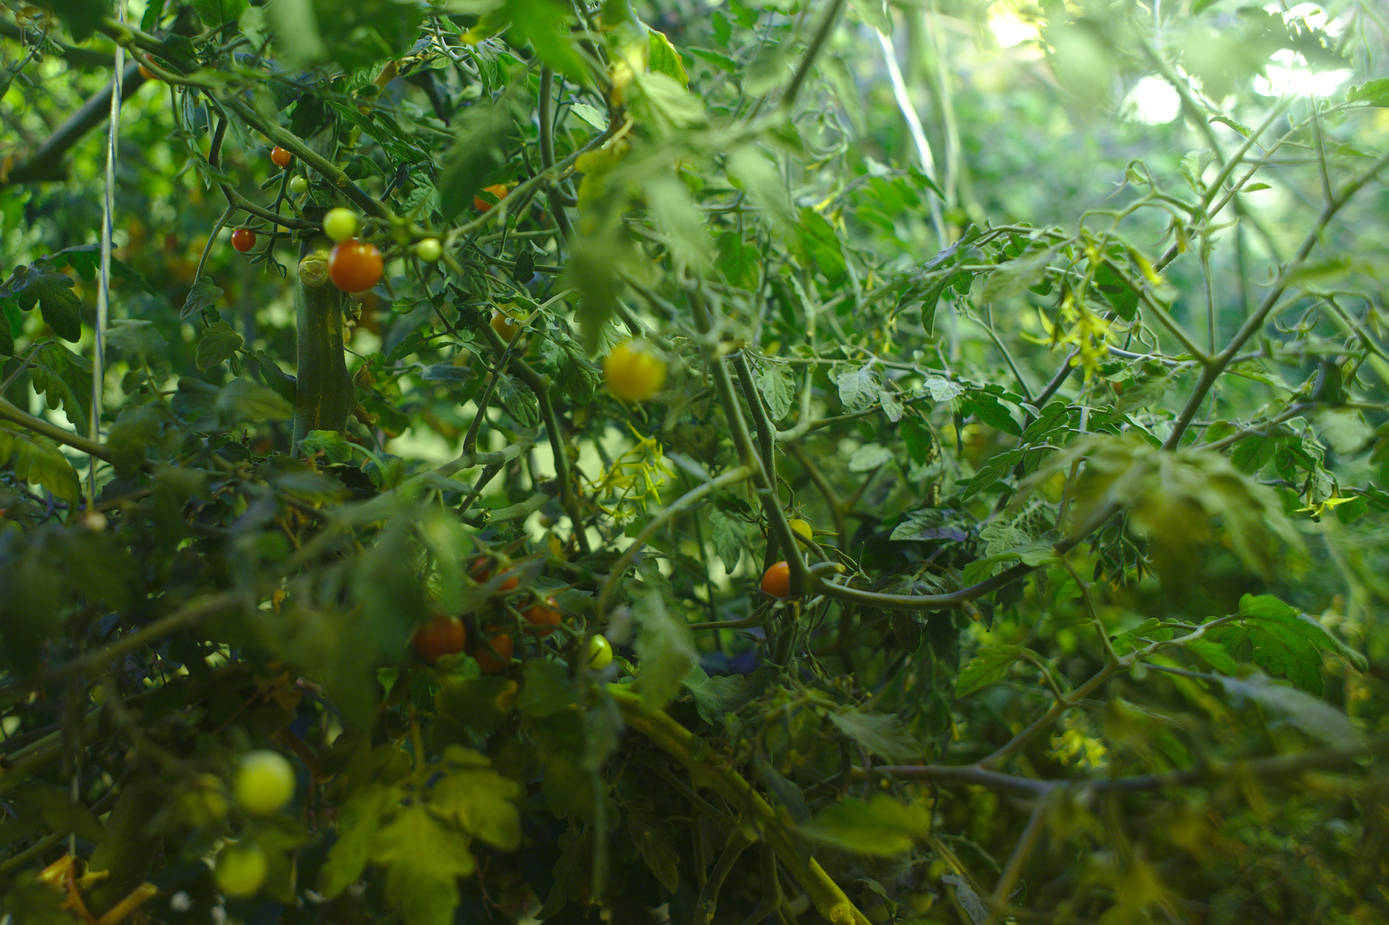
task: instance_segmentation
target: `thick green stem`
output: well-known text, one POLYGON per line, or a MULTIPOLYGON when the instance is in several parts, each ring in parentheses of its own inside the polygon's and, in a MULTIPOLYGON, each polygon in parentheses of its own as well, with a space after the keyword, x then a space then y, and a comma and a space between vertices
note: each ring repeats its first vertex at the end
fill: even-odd
POLYGON ((607 689, 620 709, 626 724, 683 765, 697 784, 709 787, 730 804, 747 815, 761 838, 769 844, 780 862, 805 891, 821 915, 834 925, 868 925, 870 920, 859 910, 812 856, 804 852, 785 821, 750 784, 719 755, 710 749, 687 729, 663 711, 648 708, 640 698, 622 685, 612 684, 607 689))
POLYGON ((315 430, 344 431, 349 416, 357 404, 355 386, 346 368, 344 351, 342 294, 319 274, 326 273, 326 262, 322 254, 310 254, 300 262, 300 285, 297 300, 297 373, 294 426, 294 444, 296 449, 308 433, 315 430))

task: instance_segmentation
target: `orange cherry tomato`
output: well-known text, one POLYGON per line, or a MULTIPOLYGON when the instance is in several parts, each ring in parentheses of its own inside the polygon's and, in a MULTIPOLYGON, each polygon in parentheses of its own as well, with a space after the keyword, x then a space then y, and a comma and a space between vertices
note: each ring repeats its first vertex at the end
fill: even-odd
MULTIPOLYGON (((504 184, 495 184, 483 187, 483 192, 490 194, 499 202, 506 197, 510 189, 504 184)), ((496 204, 480 195, 475 194, 473 202, 477 210, 481 212, 487 212, 496 204)))
POLYGON ((473 654, 483 673, 492 674, 502 673, 508 667, 514 652, 514 645, 510 635, 506 633, 497 633, 489 635, 491 650, 485 645, 478 646, 473 654))
POLYGON ((157 76, 149 69, 144 61, 140 61, 138 65, 138 70, 141 76, 147 81, 153 81, 158 80, 157 76))
POLYGON ((412 646, 417 656, 422 660, 432 664, 444 655, 460 652, 464 649, 466 642, 466 627, 457 617, 439 615, 429 622, 420 626, 416 631, 412 639, 412 646))
POLYGON ((779 599, 786 599, 789 595, 790 572, 788 562, 783 560, 773 564, 765 571, 761 584, 762 592, 779 599))
POLYGON ((273 163, 278 167, 282 168, 287 168, 293 160, 293 156, 291 152, 277 145, 273 147, 270 155, 273 163))
POLYGON ((554 632, 554 627, 562 623, 562 613, 553 597, 548 597, 542 602, 535 602, 521 614, 536 629, 532 630, 536 636, 543 638, 554 632))
POLYGON ((375 245, 363 242, 355 238, 350 238, 335 245, 329 254, 329 276, 334 285, 345 292, 360 292, 371 289, 379 280, 383 271, 383 260, 381 252, 375 245))

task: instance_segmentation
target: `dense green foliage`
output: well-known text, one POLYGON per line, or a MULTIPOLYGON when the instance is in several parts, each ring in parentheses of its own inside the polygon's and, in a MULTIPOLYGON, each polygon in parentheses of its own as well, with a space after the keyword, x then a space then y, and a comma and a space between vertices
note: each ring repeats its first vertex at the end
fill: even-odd
POLYGON ((405 0, 149 0, 118 15, 101 0, 44 0, 0 11, 0 798, 0 922, 616 922, 1368 922, 1389 919, 1389 634, 1389 366, 1383 313, 1389 263, 1389 31, 1375 3, 1265 10, 1229 0, 1024 2, 405 0), (331 208, 384 256, 348 267, 321 229, 331 208), (118 145, 108 135, 115 63, 122 78, 118 145))

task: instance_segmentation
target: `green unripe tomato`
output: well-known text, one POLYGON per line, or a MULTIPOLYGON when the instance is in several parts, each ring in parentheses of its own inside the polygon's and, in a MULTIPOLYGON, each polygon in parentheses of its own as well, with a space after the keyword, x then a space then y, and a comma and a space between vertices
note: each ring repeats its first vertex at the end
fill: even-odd
POLYGON ((239 763, 233 782, 233 793, 238 804, 251 814, 266 815, 279 811, 293 798, 295 791, 295 777, 293 769, 289 762, 277 752, 269 750, 258 750, 244 755, 239 763))
POLYGON ((357 214, 350 209, 339 207, 328 210, 323 220, 323 228, 325 235, 335 242, 341 242, 351 238, 356 234, 359 224, 357 214))
POLYGON ((288 188, 291 194, 300 195, 306 192, 308 188, 308 182, 306 178, 302 176, 294 176, 289 180, 288 188))
POLYGON ((608 666, 613 660, 613 652, 611 644, 602 634, 591 636, 585 648, 585 660, 588 667, 592 670, 600 670, 608 666))
POLYGON ((797 536, 808 542, 813 541, 813 529, 807 520, 799 518, 794 518, 789 521, 789 525, 793 533, 797 536))
POLYGON ((417 257, 421 260, 428 263, 432 263, 440 259, 442 252, 442 248, 441 244, 437 238, 427 238, 418 242, 415 246, 415 252, 417 257))
POLYGON ((214 879, 218 889, 224 895, 230 897, 244 897, 253 895, 259 891, 268 873, 268 859, 264 851, 256 845, 242 845, 236 844, 225 847, 218 856, 214 873, 214 879))

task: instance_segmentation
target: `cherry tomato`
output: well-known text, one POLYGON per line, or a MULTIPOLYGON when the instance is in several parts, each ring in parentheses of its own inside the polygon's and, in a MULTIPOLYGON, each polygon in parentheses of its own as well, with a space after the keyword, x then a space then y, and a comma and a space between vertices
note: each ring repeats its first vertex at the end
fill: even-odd
POLYGON ((779 599, 786 599, 789 595, 790 572, 788 563, 783 560, 773 564, 765 571, 761 584, 762 592, 779 599))
POLYGON ((510 342, 515 339, 520 332, 520 326, 509 315, 498 310, 494 309, 490 322, 493 329, 504 342, 510 342))
POLYGON ((272 750, 257 750, 246 754, 241 758, 232 783, 233 794, 238 804, 251 813, 259 815, 269 815, 281 809, 293 798, 295 790, 295 779, 293 767, 282 755, 272 750))
POLYGON ((590 637, 585 648, 585 661, 590 670, 600 670, 607 667, 613 660, 613 652, 611 644, 604 635, 598 634, 590 637))
POLYGON ((335 245, 329 254, 329 276, 334 285, 345 292, 360 292, 371 289, 379 280, 383 271, 383 259, 380 251, 375 245, 350 238, 335 245))
POLYGON ((323 228, 325 235, 335 242, 340 242, 350 239, 356 234, 358 227, 358 215, 348 208, 337 207, 330 210, 325 214, 323 221, 323 228))
POLYGON ((270 157, 273 163, 280 168, 287 168, 293 160, 293 156, 291 152, 277 145, 272 148, 270 157))
POLYGON ((522 615, 533 627, 537 627, 533 632, 538 637, 546 637, 554 632, 554 627, 562 623, 562 613, 553 597, 548 597, 542 602, 536 602, 524 611, 522 615))
POLYGON ((415 252, 417 257, 424 262, 431 263, 438 261, 442 255, 442 246, 437 238, 427 238, 418 242, 415 246, 415 252))
POLYGON ((490 651, 486 645, 478 646, 473 655, 483 672, 489 674, 495 674, 500 673, 508 667, 514 652, 514 645, 509 633, 497 633, 489 635, 490 651))
MULTIPOLYGON (((504 184, 495 184, 484 187, 482 192, 488 193, 499 202, 506 197, 510 189, 504 184)), ((490 210, 495 203, 486 198, 481 195, 476 194, 473 201, 475 208, 482 212, 486 212, 490 210)))
POLYGON ((257 237, 255 232, 248 228, 243 227, 235 229, 232 233, 231 238, 232 247, 242 253, 248 252, 254 247, 257 237))
MULTIPOLYGON (((478 556, 470 564, 468 570, 470 577, 481 583, 485 583, 491 579, 498 561, 490 556, 478 556)), ((516 589, 519 584, 519 576, 511 572, 505 576, 496 591, 504 593, 516 589)))
POLYGON ((630 340, 618 346, 605 358, 603 365, 605 379, 611 391, 618 397, 627 401, 644 401, 655 395, 663 385, 666 377, 666 364, 650 345, 640 341, 630 340))
POLYGON ((144 61, 141 61, 138 65, 138 70, 141 76, 147 81, 153 81, 158 80, 157 76, 149 69, 144 61))
POLYGON ((794 518, 789 521, 789 525, 793 533, 797 536, 808 542, 813 541, 813 529, 808 521, 798 518, 794 518))
POLYGON ((217 857, 214 879, 218 889, 223 895, 234 898, 250 896, 258 892, 263 884, 268 873, 268 858, 261 848, 253 844, 244 845, 235 844, 225 847, 217 857))
POLYGON ((295 195, 300 195, 307 191, 308 187, 308 182, 306 178, 302 176, 295 176, 290 179, 288 186, 290 192, 295 195))
POLYGON ((429 622, 418 627, 412 639, 412 646, 416 654, 421 660, 432 664, 444 655, 462 652, 466 643, 466 628, 458 618, 445 615, 439 615, 429 622))

